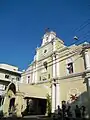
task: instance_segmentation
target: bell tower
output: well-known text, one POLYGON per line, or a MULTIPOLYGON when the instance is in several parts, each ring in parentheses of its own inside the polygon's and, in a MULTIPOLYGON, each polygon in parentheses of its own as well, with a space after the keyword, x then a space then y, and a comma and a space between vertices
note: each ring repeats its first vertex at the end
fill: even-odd
POLYGON ((53 40, 55 37, 56 39, 56 33, 52 31, 49 31, 47 30, 42 39, 42 43, 41 46, 42 46, 53 40))

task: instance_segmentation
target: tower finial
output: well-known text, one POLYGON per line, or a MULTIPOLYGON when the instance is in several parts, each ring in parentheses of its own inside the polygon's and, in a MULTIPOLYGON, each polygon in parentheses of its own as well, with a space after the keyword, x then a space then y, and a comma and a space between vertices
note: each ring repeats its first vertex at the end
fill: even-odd
POLYGON ((47 32, 49 32, 50 28, 46 28, 45 30, 45 34, 47 32))

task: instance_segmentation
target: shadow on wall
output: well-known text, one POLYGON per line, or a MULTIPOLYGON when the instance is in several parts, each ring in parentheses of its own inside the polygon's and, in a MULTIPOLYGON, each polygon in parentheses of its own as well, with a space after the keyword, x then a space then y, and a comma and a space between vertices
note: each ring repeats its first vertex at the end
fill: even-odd
MULTIPOLYGON (((86 110, 85 116, 88 117, 89 113, 88 115, 89 111, 88 113, 88 105, 89 107, 88 102, 88 93, 86 92, 84 92, 77 97, 76 98, 76 100, 74 100, 75 97, 73 97, 73 101, 70 103, 68 101, 64 101, 64 99, 62 102, 66 103, 64 104, 66 107, 67 110, 68 106, 71 106, 71 110, 72 116, 73 118, 77 117, 75 115, 75 111, 76 105, 78 105, 80 109, 82 106, 85 106, 86 110)), ((54 111, 56 112, 54 113, 58 114, 58 110, 60 109, 58 109, 54 111)), ((63 107, 61 106, 60 106, 61 108, 63 107)))
POLYGON ((70 104, 73 106, 75 106, 77 104, 81 105, 79 106, 83 105, 88 106, 88 93, 86 91, 82 93, 78 96, 77 100, 76 100, 70 104))
POLYGON ((88 105, 89 107, 88 102, 88 94, 85 90, 85 92, 81 93, 77 98, 76 100, 69 104, 71 106, 72 110, 73 113, 77 104, 79 107, 84 106, 86 107, 86 113, 88 116, 88 105))

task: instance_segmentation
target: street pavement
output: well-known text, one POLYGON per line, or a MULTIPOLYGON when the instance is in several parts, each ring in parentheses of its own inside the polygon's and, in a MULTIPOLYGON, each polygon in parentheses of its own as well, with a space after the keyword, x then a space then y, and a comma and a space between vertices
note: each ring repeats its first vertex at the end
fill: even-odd
POLYGON ((25 116, 21 118, 11 117, 5 118, 1 118, 0 120, 52 120, 52 119, 46 116, 42 115, 27 115, 29 116, 25 116))

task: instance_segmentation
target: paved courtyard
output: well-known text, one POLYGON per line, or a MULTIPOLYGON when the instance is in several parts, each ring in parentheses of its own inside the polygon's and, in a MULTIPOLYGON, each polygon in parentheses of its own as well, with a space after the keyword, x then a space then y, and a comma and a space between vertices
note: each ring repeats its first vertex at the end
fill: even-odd
POLYGON ((56 118, 58 119, 51 118, 44 116, 32 115, 34 116, 26 116, 22 118, 11 117, 5 118, 0 118, 0 120, 90 120, 90 119, 86 118, 66 118, 62 119, 58 118, 60 119, 56 118))

